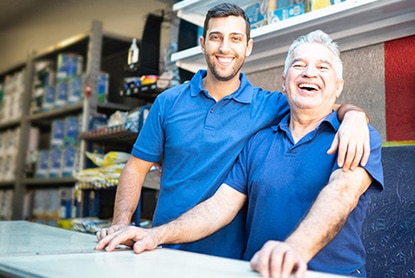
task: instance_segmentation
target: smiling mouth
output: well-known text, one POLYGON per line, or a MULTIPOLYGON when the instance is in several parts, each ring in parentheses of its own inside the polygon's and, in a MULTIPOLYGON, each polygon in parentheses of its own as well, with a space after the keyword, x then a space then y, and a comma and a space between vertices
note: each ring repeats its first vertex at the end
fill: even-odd
POLYGON ((233 58, 229 57, 217 57, 217 61, 222 65, 227 66, 225 65, 230 65, 233 60, 233 58))
POLYGON ((304 89, 310 91, 315 91, 319 90, 318 86, 313 84, 301 83, 303 84, 299 84, 299 88, 304 89))

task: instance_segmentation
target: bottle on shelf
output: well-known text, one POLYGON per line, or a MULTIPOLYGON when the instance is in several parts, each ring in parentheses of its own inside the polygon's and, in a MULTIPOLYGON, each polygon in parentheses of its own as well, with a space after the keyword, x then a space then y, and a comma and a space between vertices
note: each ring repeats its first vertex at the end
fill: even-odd
POLYGON ((130 67, 135 65, 138 64, 139 60, 139 49, 137 43, 136 38, 133 38, 132 43, 129 49, 128 56, 128 64, 130 67))

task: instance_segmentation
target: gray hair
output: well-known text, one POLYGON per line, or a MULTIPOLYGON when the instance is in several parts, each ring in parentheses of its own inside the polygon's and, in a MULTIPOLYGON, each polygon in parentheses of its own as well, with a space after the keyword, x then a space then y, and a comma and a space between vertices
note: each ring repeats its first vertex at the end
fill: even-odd
POLYGON ((333 66, 336 72, 338 80, 342 80, 343 67, 342 62, 340 56, 340 51, 337 43, 333 41, 331 37, 327 34, 320 30, 316 30, 305 35, 299 37, 292 43, 290 47, 285 61, 285 65, 283 75, 286 76, 288 70, 291 66, 293 61, 293 55, 296 49, 301 45, 307 43, 315 43, 323 45, 329 49, 333 53, 335 57, 335 63, 333 66))

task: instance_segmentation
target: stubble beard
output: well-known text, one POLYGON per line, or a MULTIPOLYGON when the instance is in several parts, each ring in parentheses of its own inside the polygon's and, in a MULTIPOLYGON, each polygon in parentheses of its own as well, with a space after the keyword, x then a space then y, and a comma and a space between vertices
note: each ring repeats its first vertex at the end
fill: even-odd
POLYGON ((215 78, 216 79, 220 81, 228 81, 233 79, 240 71, 242 67, 244 61, 243 60, 241 64, 236 64, 233 66, 232 67, 232 72, 226 75, 220 73, 220 70, 217 70, 217 68, 214 59, 215 61, 215 58, 209 59, 209 57, 206 57, 208 67, 210 71, 215 78))

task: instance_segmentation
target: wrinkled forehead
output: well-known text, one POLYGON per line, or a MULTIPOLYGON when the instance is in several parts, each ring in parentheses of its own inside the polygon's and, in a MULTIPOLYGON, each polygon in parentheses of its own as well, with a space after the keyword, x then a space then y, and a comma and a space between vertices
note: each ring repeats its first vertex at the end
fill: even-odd
POLYGON ((292 54, 292 60, 308 60, 321 61, 325 61, 329 62, 333 64, 335 60, 335 56, 334 54, 329 48, 322 44, 316 43, 304 43, 296 47, 292 54))

